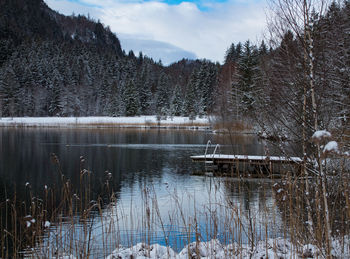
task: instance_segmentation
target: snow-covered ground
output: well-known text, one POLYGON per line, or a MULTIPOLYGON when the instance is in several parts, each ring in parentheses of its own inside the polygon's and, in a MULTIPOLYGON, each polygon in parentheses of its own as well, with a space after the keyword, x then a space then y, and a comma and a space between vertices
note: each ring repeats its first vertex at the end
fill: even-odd
POLYGON ((192 120, 188 117, 183 117, 177 116, 157 119, 157 116, 139 116, 135 117, 14 117, 0 118, 0 127, 3 126, 38 127, 96 127, 94 126, 103 127, 209 127, 209 120, 207 117, 199 118, 198 117, 192 120))
MULTIPOLYGON (((236 243, 227 245, 228 246, 223 245, 217 240, 212 240, 208 242, 191 243, 187 246, 177 255, 171 248, 162 246, 157 244, 149 246, 141 243, 129 248, 117 248, 112 254, 107 257, 107 259, 129 259, 134 258, 143 259, 147 258, 158 259, 174 258, 175 259, 202 258, 221 259, 230 258, 254 258, 258 259, 265 258, 322 258, 323 256, 322 252, 315 246, 311 245, 306 245, 298 247, 294 246, 291 242, 281 238, 277 238, 259 242, 254 246, 244 245, 240 245, 236 243)), ((344 242, 338 241, 332 241, 332 255, 337 258, 350 258, 350 241, 349 237, 345 237, 344 242)))
MULTIPOLYGON (((249 259, 283 258, 324 258, 325 256, 324 252, 313 245, 301 245, 297 247, 290 242, 282 238, 276 238, 264 241, 260 241, 253 246, 247 245, 240 245, 236 243, 227 245, 223 245, 217 240, 212 240, 208 242, 194 242, 185 247, 177 254, 172 248, 154 244, 149 246, 143 243, 140 243, 130 248, 119 247, 110 254, 106 259, 183 259, 194 258, 223 259, 236 258, 249 259)), ((350 258, 350 237, 348 236, 341 241, 332 241, 332 255, 336 258, 350 258)), ((67 256, 63 258, 76 258, 73 256, 67 256)))

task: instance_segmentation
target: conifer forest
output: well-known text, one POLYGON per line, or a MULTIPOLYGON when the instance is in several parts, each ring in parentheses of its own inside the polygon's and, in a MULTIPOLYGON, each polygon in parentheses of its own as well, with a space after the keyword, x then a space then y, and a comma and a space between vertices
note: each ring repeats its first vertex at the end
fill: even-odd
POLYGON ((306 28, 310 39, 304 37, 302 31, 295 32, 290 28, 270 28, 274 35, 268 42, 253 43, 249 41, 236 43, 228 47, 223 65, 206 60, 182 60, 167 66, 162 65, 161 60, 155 61, 141 53, 124 52, 117 37, 109 28, 91 18, 79 15, 64 16, 52 10, 41 0, 2 0, 0 6, 0 116, 6 117, 17 116, 123 116, 150 115, 199 115, 218 114, 227 118, 246 118, 258 123, 261 119, 265 122, 278 111, 280 115, 272 124, 289 123, 298 119, 297 114, 302 106, 301 85, 312 77, 316 90, 320 123, 336 125, 347 123, 349 117, 350 93, 349 85, 350 47, 350 2, 346 1, 341 4, 334 2, 323 14, 313 13, 306 28), (305 53, 311 50, 310 46, 304 45, 312 39, 312 56, 305 57, 305 53), (312 76, 310 70, 307 59, 312 59, 312 76))

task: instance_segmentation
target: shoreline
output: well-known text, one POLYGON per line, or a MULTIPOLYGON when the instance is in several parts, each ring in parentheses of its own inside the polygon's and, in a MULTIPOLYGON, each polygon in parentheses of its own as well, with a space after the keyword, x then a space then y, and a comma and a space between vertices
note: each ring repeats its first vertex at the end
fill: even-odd
POLYGON ((208 117, 206 117, 191 119, 187 117, 176 116, 172 117, 164 117, 160 119, 155 116, 122 117, 116 117, 94 116, 92 117, 4 117, 0 118, 0 127, 19 127, 32 128, 41 127, 64 128, 130 128, 153 129, 185 129, 206 130, 210 130, 211 126, 208 117))
MULTIPOLYGON (((225 259, 234 258, 251 259, 272 258, 317 258, 322 257, 325 253, 324 249, 312 244, 294 244, 289 239, 280 237, 257 241, 255 244, 240 244, 236 242, 225 245, 215 238, 208 241, 196 242, 190 243, 177 253, 169 246, 163 246, 156 243, 152 244, 138 243, 130 247, 119 246, 108 255, 104 255, 103 258, 108 259, 128 259, 132 258, 141 259, 176 259, 199 258, 221 258, 225 259)), ((341 239, 332 239, 332 246, 331 255, 337 258, 348 258, 350 255, 350 244, 348 236, 344 236, 342 241, 341 239)), ((72 259, 79 258, 74 255, 61 252, 59 257, 72 259)), ((45 256, 45 247, 42 252, 45 256)), ((40 254, 40 249, 36 254, 40 254)))

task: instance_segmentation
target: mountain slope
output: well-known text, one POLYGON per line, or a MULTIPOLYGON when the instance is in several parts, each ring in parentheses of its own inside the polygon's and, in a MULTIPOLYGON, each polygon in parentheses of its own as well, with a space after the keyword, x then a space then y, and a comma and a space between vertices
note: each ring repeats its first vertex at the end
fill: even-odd
POLYGON ((41 0, 2 0, 0 3, 0 51, 2 48, 2 54, 6 49, 7 54, 0 59, 2 63, 7 58, 14 48, 25 41, 40 40, 48 40, 61 43, 64 42, 76 43, 77 44, 81 43, 89 45, 93 45, 102 48, 109 48, 116 52, 117 56, 122 56, 122 50, 118 39, 109 29, 105 28, 101 23, 90 20, 83 16, 74 17, 62 15, 52 10, 41 0))
POLYGON ((132 51, 126 56, 122 50, 118 38, 107 28, 100 23, 82 16, 64 16, 52 10, 41 0, 1 0, 0 5, 0 116, 115 116, 124 115, 128 116, 143 115, 173 115, 204 114, 208 112, 212 103, 211 93, 216 81, 216 66, 206 61, 188 61, 184 60, 168 67, 164 67, 160 64, 143 55, 136 57, 132 51))

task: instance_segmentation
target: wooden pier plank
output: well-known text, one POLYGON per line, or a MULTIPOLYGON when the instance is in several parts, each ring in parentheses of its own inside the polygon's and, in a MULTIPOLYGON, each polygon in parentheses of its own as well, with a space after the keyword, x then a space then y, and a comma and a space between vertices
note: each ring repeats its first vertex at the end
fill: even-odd
POLYGON ((303 161, 300 157, 267 156, 236 155, 214 154, 208 154, 204 155, 191 156, 192 162, 202 162, 206 164, 206 169, 211 167, 219 169, 214 171, 220 171, 220 168, 223 169, 227 167, 232 168, 238 169, 242 171, 262 171, 263 168, 265 172, 267 169, 270 174, 280 171, 279 174, 286 170, 281 167, 282 165, 288 166, 287 172, 292 168, 297 169, 303 161))
POLYGON ((301 163, 302 159, 299 157, 293 157, 271 156, 262 156, 240 155, 234 155, 214 154, 209 154, 205 155, 191 156, 191 159, 195 162, 214 161, 214 160, 218 161, 219 160, 228 162, 231 161, 248 161, 253 162, 251 161, 270 162, 268 161, 275 162, 296 163, 301 163))

